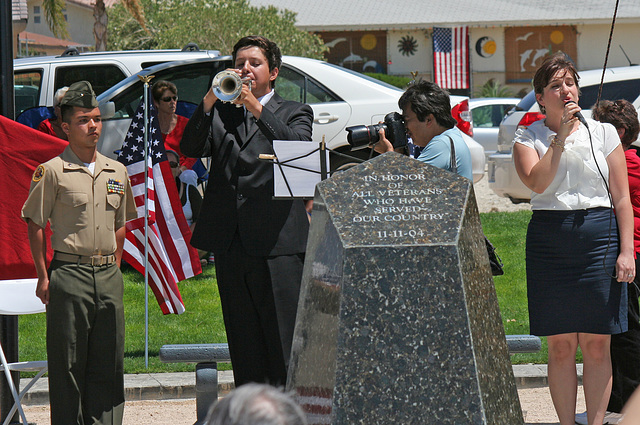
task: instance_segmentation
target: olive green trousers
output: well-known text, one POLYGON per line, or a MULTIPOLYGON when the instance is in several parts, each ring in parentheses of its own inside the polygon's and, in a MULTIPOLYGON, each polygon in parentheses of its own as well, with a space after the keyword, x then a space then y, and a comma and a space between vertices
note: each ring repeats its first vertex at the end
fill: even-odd
POLYGON ((49 370, 49 389, 52 425, 122 424, 124 405, 124 381, 123 370, 124 348, 124 333, 123 280, 119 269, 115 264, 103 266, 62 262, 53 260, 49 269, 50 287, 50 299, 47 308, 47 351, 49 370))

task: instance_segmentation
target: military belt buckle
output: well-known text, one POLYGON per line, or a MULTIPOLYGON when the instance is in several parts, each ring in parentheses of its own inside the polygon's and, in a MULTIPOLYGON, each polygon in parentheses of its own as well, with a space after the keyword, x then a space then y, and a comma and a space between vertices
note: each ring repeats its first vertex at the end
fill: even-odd
POLYGON ((100 266, 105 265, 110 263, 112 259, 112 255, 92 255, 90 258, 90 264, 93 266, 100 266))

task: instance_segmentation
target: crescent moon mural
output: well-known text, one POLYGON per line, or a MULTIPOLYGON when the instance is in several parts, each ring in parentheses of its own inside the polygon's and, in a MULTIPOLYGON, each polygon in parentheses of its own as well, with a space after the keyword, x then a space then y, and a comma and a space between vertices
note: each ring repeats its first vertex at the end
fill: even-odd
POLYGON ((476 53, 483 58, 487 58, 492 56, 496 51, 497 46, 494 40, 490 37, 485 36, 478 39, 475 46, 476 53))

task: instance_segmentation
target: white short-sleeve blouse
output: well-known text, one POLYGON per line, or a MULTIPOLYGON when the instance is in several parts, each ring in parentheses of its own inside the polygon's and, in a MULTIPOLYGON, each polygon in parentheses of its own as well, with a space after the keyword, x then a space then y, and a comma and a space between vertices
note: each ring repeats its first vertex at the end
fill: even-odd
MULTIPOLYGON (((589 131, 583 124, 565 140, 565 150, 562 154, 556 175, 551 183, 543 193, 532 192, 531 203, 533 210, 574 210, 601 207, 611 207, 605 183, 609 184, 609 172, 606 157, 621 143, 616 129, 610 124, 588 119, 589 131), (589 136, 590 129, 593 142, 593 150, 589 136), (594 161, 594 151, 597 161, 594 161)), ((536 150, 540 159, 546 153, 553 138, 557 134, 546 127, 544 119, 531 124, 528 128, 517 130, 514 141, 536 150)))

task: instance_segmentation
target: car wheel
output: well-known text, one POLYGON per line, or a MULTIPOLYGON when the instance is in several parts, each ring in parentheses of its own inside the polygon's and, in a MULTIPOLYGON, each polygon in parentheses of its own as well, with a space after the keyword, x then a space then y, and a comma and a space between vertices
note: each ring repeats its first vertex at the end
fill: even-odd
POLYGON ((355 153, 350 151, 344 152, 338 151, 339 154, 332 152, 330 155, 330 175, 333 175, 334 173, 344 171, 365 161, 369 159, 369 153, 364 154, 359 152, 355 153), (345 156, 339 155, 340 154, 347 155, 345 156))

